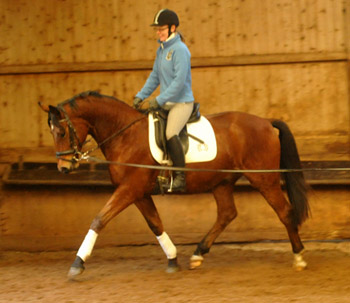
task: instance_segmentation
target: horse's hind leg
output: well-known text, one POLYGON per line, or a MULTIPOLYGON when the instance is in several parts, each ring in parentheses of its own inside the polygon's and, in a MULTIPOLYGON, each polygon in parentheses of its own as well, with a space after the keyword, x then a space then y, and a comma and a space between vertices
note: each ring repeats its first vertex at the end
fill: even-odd
POLYGON ((163 228, 163 225, 157 210, 151 197, 146 197, 134 203, 143 215, 148 225, 157 238, 162 248, 168 259, 168 266, 166 271, 170 274, 179 270, 179 267, 177 261, 177 252, 176 248, 163 228))
POLYGON ((199 267, 202 263, 204 259, 203 255, 209 252, 210 248, 215 240, 226 227, 237 215, 237 211, 234 203, 233 194, 233 187, 232 183, 225 183, 217 186, 213 191, 214 196, 217 204, 217 218, 215 223, 211 229, 198 245, 190 261, 190 268, 193 269, 199 267))
POLYGON ((307 263, 302 259, 302 254, 304 247, 301 241, 299 234, 298 227, 293 222, 293 207, 287 200, 284 195, 279 183, 274 182, 273 184, 269 184, 269 186, 264 186, 258 187, 258 189, 277 214, 281 222, 285 225, 292 247, 294 255, 294 261, 293 265, 296 270, 302 270, 307 267, 307 263))

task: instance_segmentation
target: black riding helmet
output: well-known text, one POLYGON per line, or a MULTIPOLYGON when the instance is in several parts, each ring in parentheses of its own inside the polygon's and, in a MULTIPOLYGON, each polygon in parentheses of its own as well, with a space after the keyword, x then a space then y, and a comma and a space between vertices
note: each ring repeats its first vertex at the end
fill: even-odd
POLYGON ((168 25, 169 27, 169 35, 171 34, 170 29, 171 26, 174 25, 177 27, 179 26, 179 19, 177 15, 174 11, 167 9, 163 9, 159 11, 158 11, 154 18, 153 23, 152 22, 151 26, 159 26, 168 25))

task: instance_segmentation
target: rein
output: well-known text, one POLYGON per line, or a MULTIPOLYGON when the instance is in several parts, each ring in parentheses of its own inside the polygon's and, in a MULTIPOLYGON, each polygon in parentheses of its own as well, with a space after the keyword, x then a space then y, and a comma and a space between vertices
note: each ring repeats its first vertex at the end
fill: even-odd
POLYGON ((100 148, 101 148, 101 146, 113 138, 119 135, 127 129, 141 120, 145 118, 146 117, 142 117, 136 120, 135 120, 127 125, 110 136, 105 139, 101 142, 97 144, 97 146, 83 153, 82 154, 82 158, 80 159, 85 159, 92 158, 88 155, 91 153, 95 151, 100 148))
POLYGON ((59 121, 62 122, 67 122, 68 127, 69 131, 70 141, 70 145, 71 149, 66 151, 56 152, 56 158, 60 158, 62 156, 66 155, 73 154, 72 160, 62 159, 63 160, 71 162, 78 162, 82 160, 86 160, 91 157, 88 155, 100 148, 104 144, 113 138, 119 135, 126 130, 136 123, 145 118, 144 116, 140 118, 133 121, 121 129, 117 131, 110 136, 105 139, 101 142, 97 144, 97 146, 85 152, 81 152, 78 147, 82 147, 85 143, 81 143, 77 135, 76 130, 67 113, 61 103, 58 107, 63 113, 65 118, 59 121))

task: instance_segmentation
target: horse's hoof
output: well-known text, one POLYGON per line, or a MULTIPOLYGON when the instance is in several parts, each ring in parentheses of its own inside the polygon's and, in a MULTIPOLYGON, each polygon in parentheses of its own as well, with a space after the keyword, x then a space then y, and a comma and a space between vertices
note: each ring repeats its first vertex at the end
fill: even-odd
POLYGON ((180 269, 180 268, 177 262, 177 258, 173 258, 175 259, 169 259, 168 262, 168 266, 166 270, 167 273, 175 273, 179 271, 180 269))
POLYGON ((84 267, 71 267, 69 271, 67 276, 69 280, 74 280, 77 276, 81 275, 84 271, 84 267))
POLYGON ((306 266, 294 266, 295 271, 300 272, 306 269, 308 267, 306 266))
POLYGON ((307 263, 304 261, 301 253, 297 254, 294 254, 294 258, 293 267, 296 271, 302 271, 307 268, 307 263))
POLYGON ((178 266, 174 267, 174 266, 169 267, 169 265, 166 270, 166 273, 173 274, 171 273, 175 273, 179 271, 180 271, 180 267, 178 266))
POLYGON ((293 263, 293 267, 296 271, 300 272, 298 271, 302 271, 307 268, 307 263, 304 261, 300 262, 297 263, 295 262, 293 263))
POLYGON ((201 256, 197 255, 193 255, 190 260, 190 268, 191 270, 199 267, 202 265, 204 258, 201 256))

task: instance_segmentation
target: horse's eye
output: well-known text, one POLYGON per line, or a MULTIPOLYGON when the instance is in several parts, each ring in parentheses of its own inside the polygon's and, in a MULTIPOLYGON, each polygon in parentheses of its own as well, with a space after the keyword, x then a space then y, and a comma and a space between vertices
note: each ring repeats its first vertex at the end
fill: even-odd
POLYGON ((58 134, 61 138, 65 137, 65 133, 66 133, 64 128, 61 126, 57 126, 59 127, 55 126, 50 120, 50 126, 51 132, 54 132, 55 128, 56 127, 57 127, 57 130, 58 134))
POLYGON ((61 129, 59 133, 59 134, 61 138, 65 137, 65 133, 66 133, 64 129, 61 129))

